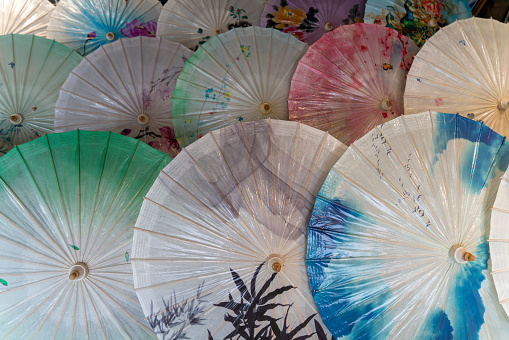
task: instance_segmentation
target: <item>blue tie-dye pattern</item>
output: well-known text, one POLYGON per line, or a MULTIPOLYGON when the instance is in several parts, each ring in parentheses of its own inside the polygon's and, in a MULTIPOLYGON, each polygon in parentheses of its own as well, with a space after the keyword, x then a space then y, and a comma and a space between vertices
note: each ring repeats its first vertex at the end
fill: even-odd
POLYGON ((463 149, 460 155, 460 179, 465 186, 472 193, 479 193, 493 177, 495 174, 495 170, 505 171, 509 164, 509 145, 502 136, 494 132, 483 124, 458 115, 454 115, 441 113, 437 113, 434 117, 436 155, 432 163, 432 170, 438 159, 438 155, 446 151, 449 141, 456 139, 464 139, 472 142, 473 144, 463 149), (492 167, 492 163, 496 165, 496 168, 492 167))
POLYGON ((331 260, 351 256, 355 258, 357 254, 342 251, 338 246, 342 244, 348 244, 350 248, 354 243, 347 232, 351 227, 354 231, 358 224, 368 223, 369 218, 359 212, 351 210, 342 206, 339 200, 329 201, 318 196, 309 227, 307 262, 308 270, 312 292, 318 307, 323 321, 335 337, 349 336, 356 339, 372 339, 377 337, 384 338, 389 329, 381 330, 386 324, 379 319, 389 317, 387 308, 391 295, 390 289, 381 279, 377 280, 372 277, 362 279, 358 277, 364 270, 359 269, 363 266, 376 270, 377 265, 382 266, 383 261, 365 260, 355 260, 359 265, 345 267, 340 263, 330 263, 331 260), (335 287, 328 286, 325 291, 319 289, 327 277, 333 281, 335 287), (374 296, 366 295, 367 286, 369 291, 379 293, 374 296), (377 325, 372 325, 371 320, 378 320, 377 325), (313 259, 327 258, 325 260, 317 261, 313 259))
POLYGON ((426 319, 423 327, 419 333, 416 337, 416 339, 421 339, 426 340, 430 339, 451 340, 453 339, 453 328, 447 315, 442 309, 437 309, 430 313, 426 319))

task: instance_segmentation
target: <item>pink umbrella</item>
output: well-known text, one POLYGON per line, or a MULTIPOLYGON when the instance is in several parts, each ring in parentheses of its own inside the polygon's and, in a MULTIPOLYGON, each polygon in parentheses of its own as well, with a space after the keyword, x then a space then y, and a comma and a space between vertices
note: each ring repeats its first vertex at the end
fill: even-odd
POLYGON ((360 23, 341 27, 325 35, 311 46, 299 63, 292 80, 289 98, 289 118, 328 132, 346 144, 350 144, 378 125, 397 117, 403 113, 403 96, 407 73, 418 50, 417 46, 408 38, 394 30, 381 26, 360 23))
POLYGON ((269 0, 266 4, 262 15, 261 24, 262 27, 271 27, 293 35, 302 41, 310 45, 319 39, 326 33, 342 25, 346 25, 356 23, 363 22, 365 4, 367 0, 269 0))

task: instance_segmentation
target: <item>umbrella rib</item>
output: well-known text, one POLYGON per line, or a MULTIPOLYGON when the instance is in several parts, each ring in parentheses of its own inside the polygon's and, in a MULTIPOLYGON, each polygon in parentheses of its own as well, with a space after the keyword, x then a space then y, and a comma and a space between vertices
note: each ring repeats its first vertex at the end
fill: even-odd
MULTIPOLYGON (((25 316, 22 320, 17 323, 17 325, 12 328, 9 332, 4 335, 3 339, 4 339, 15 330, 33 314, 41 308, 45 303, 57 293, 61 291, 60 290, 58 286, 49 296, 40 303, 38 305, 34 306, 30 313, 25 316)), ((40 290, 39 294, 48 290, 48 289, 45 290, 41 292, 40 290)), ((26 299, 21 302, 23 302, 28 299, 26 299)), ((12 305, 9 309, 13 307, 12 305)), ((7 309, 2 312, 4 312, 8 309, 7 309)), ((16 304, 19 305, 20 303, 16 304)))
MULTIPOLYGON (((65 312, 68 306, 69 306, 69 302, 72 295, 72 293, 69 293, 66 302, 64 303, 65 307, 62 310, 59 321, 58 322, 55 327, 55 331, 54 331, 52 339, 55 339, 59 328, 66 315, 65 316, 65 312)), ((52 307, 50 311, 48 313, 48 318, 51 314, 51 312, 56 306, 60 301, 64 294, 71 289, 71 284, 67 284, 65 288, 67 288, 58 295, 60 295, 58 299, 52 307)), ((74 326, 74 317, 71 323, 72 327, 74 326)))
MULTIPOLYGON (((108 233, 117 225, 120 219, 124 214, 124 213, 129 212, 128 208, 136 199, 143 189, 151 179, 156 170, 160 168, 161 163, 166 159, 166 155, 162 155, 160 160, 154 168, 150 174, 150 176, 147 176, 145 182, 140 186, 139 190, 135 193, 131 199, 125 206, 122 211, 117 218, 112 224, 108 230, 108 233)), ((107 247, 121 236, 121 232, 111 239, 109 243, 103 247, 107 247)), ((106 239, 104 237, 95 248, 91 248, 94 250, 102 246, 106 239)), ((124 232, 129 229, 134 223, 134 221, 129 223, 123 231, 124 232)), ((114 196, 117 197, 117 194, 124 179, 119 184, 119 186, 116 191, 114 196)), ((139 139, 136 145, 136 151, 132 155, 133 158, 138 149, 139 139)), ((127 173, 131 165, 132 157, 126 170, 127 173)), ((109 205, 112 206, 113 198, 109 205)), ((105 215, 101 224, 104 222, 105 215)), ((89 253, 93 253, 92 251, 89 253)))
POLYGON ((221 221, 222 224, 226 226, 236 234, 243 240, 248 244, 252 244, 250 239, 244 236, 237 231, 237 228, 233 227, 215 211, 213 210, 200 200, 188 191, 169 175, 163 171, 160 171, 176 185, 177 189, 178 188, 190 198, 201 206, 211 214, 221 221))
MULTIPOLYGON (((95 305, 93 300, 92 299, 89 289, 85 283, 82 284, 84 293, 83 296, 87 295, 86 296, 88 299, 90 307, 91 305, 95 315, 98 322, 94 324, 100 327, 99 328, 103 336, 103 340, 107 340, 104 329, 101 322, 101 318, 99 316, 95 305)), ((84 302, 83 304, 84 308, 86 305, 84 302)), ((88 331, 87 333, 87 339, 88 337, 88 331)), ((85 314, 86 316, 86 311, 85 314)))
MULTIPOLYGON (((225 200, 227 200, 227 204, 232 210, 237 210, 234 205, 225 193, 222 192, 218 186, 213 184, 213 182, 203 169, 200 166, 187 150, 185 147, 182 151, 187 153, 189 157, 193 162, 200 173, 207 181, 212 188, 218 193, 220 197, 224 197, 225 200)), ((239 183, 236 181, 231 173, 231 169, 222 154, 222 152, 213 133, 214 132, 210 132, 211 137, 215 144, 216 148, 220 154, 224 165, 228 170, 229 176, 233 183, 242 200, 244 207, 248 208, 248 205, 242 192, 239 188, 239 183)), ((252 233, 247 222, 239 213, 239 219, 243 225, 244 224, 245 228, 251 235, 252 241, 258 241, 256 233, 252 233)), ((260 249, 264 249, 263 245, 258 242, 255 243, 260 249)), ((249 207, 249 212, 252 214, 251 207, 249 207)), ((263 232, 259 229, 260 233, 263 232)), ((252 242, 251 245, 255 246, 252 242)))

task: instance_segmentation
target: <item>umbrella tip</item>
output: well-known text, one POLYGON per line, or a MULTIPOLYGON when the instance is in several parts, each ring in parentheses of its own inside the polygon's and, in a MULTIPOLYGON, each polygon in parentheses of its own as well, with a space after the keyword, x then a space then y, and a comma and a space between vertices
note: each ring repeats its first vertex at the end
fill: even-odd
POLYGON ((259 108, 261 113, 265 115, 271 113, 272 109, 271 105, 269 103, 265 102, 266 103, 262 103, 259 108))
POLYGON ((83 262, 79 262, 75 264, 69 269, 69 273, 68 277, 70 281, 80 280, 84 279, 88 274, 88 266, 84 263, 83 262))
POLYGON ((150 119, 148 115, 144 114, 140 114, 137 118, 137 120, 140 125, 144 125, 148 124, 150 119))
POLYGON ((109 41, 113 41, 115 38, 115 34, 112 32, 108 32, 106 35, 106 39, 109 41))
POLYGON ((17 113, 9 116, 9 121, 14 125, 18 125, 22 123, 23 121, 23 116, 21 114, 17 114, 17 113))
POLYGON ((507 98, 503 98, 498 102, 497 107, 500 110, 507 110, 505 109, 509 108, 509 99, 507 98))
POLYGON ((278 273, 282 270, 283 262, 279 256, 280 255, 270 255, 266 261, 268 267, 270 271, 271 271, 274 273, 278 273))
POLYGON ((457 245, 450 248, 449 252, 449 256, 454 262, 462 264, 469 262, 475 261, 477 259, 474 255, 467 251, 467 249, 461 246, 457 245))
POLYGON ((328 32, 332 30, 333 30, 333 26, 332 23, 326 23, 324 27, 324 29, 328 32))

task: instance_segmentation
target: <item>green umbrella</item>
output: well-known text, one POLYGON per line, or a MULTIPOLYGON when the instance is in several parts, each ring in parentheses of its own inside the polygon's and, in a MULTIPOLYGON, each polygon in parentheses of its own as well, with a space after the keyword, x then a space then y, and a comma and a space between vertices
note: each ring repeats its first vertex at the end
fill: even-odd
POLYGON ((169 163, 170 158, 140 141, 109 132, 74 131, 60 134, 50 134, 15 148, 0 159, 0 255, 0 338, 19 339, 146 339, 154 336, 146 322, 134 290, 130 257, 132 238, 132 230, 145 195, 161 170, 169 163))
POLYGON ((40 37, 31 35, 8 34, 0 36, 0 157, 14 146, 31 140, 53 131, 55 104, 58 98, 60 88, 67 78, 74 67, 78 65, 83 58, 72 49, 54 41, 40 37))

